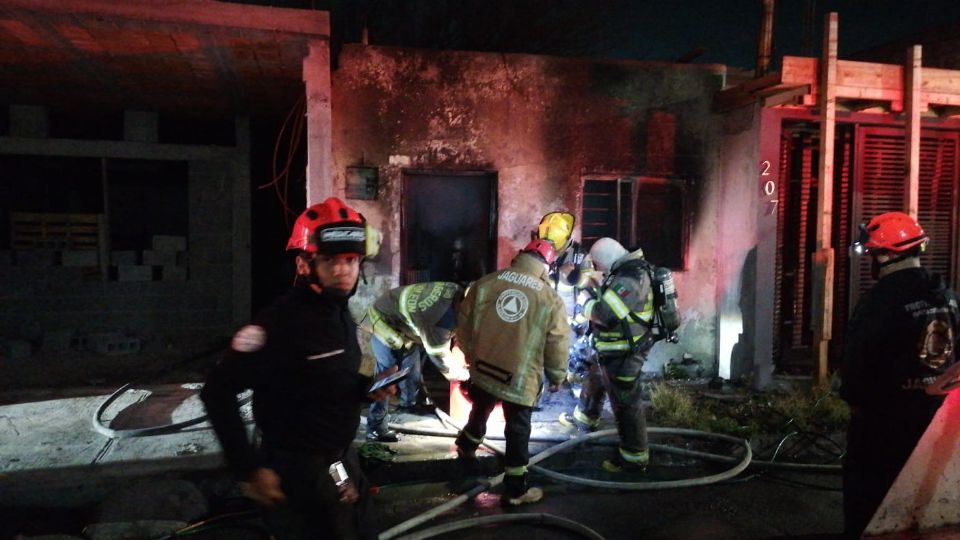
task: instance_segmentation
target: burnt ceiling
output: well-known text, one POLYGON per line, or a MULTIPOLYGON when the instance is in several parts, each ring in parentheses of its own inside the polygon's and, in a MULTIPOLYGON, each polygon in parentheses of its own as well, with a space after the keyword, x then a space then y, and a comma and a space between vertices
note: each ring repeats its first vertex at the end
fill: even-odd
POLYGON ((312 40, 329 40, 329 15, 324 11, 282 9, 222 3, 210 0, 0 0, 0 103, 100 109, 135 109, 203 115, 238 113, 273 114, 288 110, 302 93, 302 62, 312 40))

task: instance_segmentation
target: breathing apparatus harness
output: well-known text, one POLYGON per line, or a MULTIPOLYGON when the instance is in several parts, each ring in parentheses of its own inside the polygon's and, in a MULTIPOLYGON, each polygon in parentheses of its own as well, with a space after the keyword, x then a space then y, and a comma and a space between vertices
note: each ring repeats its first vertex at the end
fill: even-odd
MULTIPOLYGON (((641 258, 627 260, 621 264, 605 278, 600 288, 603 294, 617 294, 608 288, 615 277, 624 275, 639 278, 643 272, 650 279, 652 300, 646 300, 652 304, 652 315, 649 321, 642 319, 633 309, 628 309, 626 315, 619 318, 621 332, 629 345, 630 354, 645 353, 658 341, 665 340, 675 344, 679 338, 676 332, 680 324, 676 290, 669 269, 658 267, 641 258), (643 336, 635 340, 630 327, 631 323, 639 325, 647 329, 643 336)), ((592 295, 596 296, 596 291, 590 291, 592 295)))

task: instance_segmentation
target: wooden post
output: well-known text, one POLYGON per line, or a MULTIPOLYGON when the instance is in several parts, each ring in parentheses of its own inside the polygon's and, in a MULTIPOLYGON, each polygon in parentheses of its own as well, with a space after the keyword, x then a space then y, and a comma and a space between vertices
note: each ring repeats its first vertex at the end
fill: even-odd
POLYGON ((906 192, 904 211, 915 219, 918 217, 920 151, 920 136, 921 130, 920 115, 924 106, 921 100, 922 88, 922 50, 920 45, 914 45, 908 49, 906 61, 904 68, 905 112, 905 156, 906 160, 905 173, 905 182, 906 192))
POLYGON ((834 155, 838 35, 838 16, 835 11, 826 16, 825 22, 820 81, 818 90, 820 115, 820 155, 817 208, 819 216, 816 227, 816 250, 812 257, 813 278, 812 289, 812 306, 813 350, 817 363, 817 382, 826 381, 829 355, 829 342, 832 336, 833 284, 833 271, 834 261, 831 234, 833 207, 834 155))
POLYGON ((322 40, 315 40, 310 42, 310 51, 303 63, 303 79, 305 83, 307 126, 307 171, 306 202, 307 206, 320 202, 329 196, 336 196, 333 181, 332 158, 332 122, 330 61, 329 42, 322 40))

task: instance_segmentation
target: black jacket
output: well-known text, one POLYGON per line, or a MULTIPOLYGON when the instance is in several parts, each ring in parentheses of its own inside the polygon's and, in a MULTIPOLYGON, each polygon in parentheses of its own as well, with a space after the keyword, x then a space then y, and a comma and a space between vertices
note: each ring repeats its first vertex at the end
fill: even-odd
POLYGON ((946 369, 919 357, 918 348, 932 317, 940 318, 952 328, 954 339, 960 334, 956 295, 944 285, 938 275, 932 275, 922 268, 910 268, 895 272, 884 277, 862 297, 849 324, 845 337, 842 376, 841 397, 851 405, 862 407, 864 413, 895 415, 915 413, 932 414, 943 400, 942 396, 928 396, 923 388, 946 369))
POLYGON ((306 287, 298 287, 291 290, 255 317, 254 321, 237 332, 228 353, 211 372, 201 393, 210 420, 222 445, 227 463, 240 479, 245 479, 257 464, 254 450, 248 440, 238 408, 237 394, 246 389, 253 389, 253 410, 264 448, 291 451, 343 452, 350 444, 358 428, 361 405, 372 378, 359 374, 361 354, 356 335, 356 325, 347 309, 347 298, 317 293, 306 287))

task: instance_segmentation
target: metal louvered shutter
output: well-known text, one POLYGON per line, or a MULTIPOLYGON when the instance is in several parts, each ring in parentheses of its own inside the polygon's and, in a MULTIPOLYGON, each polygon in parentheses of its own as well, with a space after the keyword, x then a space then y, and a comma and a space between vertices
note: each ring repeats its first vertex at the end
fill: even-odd
MULTIPOLYGON (((957 133, 925 130, 921 133, 918 219, 930 238, 927 250, 921 257, 922 264, 930 270, 941 274, 953 284, 956 279, 954 262, 956 237, 957 175, 957 133)), ((881 213, 904 210, 905 191, 905 145, 904 130, 896 128, 860 127, 857 134, 858 166, 854 203, 855 225, 864 222, 881 213)), ((870 257, 861 257, 851 277, 851 309, 859 297, 876 282, 870 275, 870 257)))

